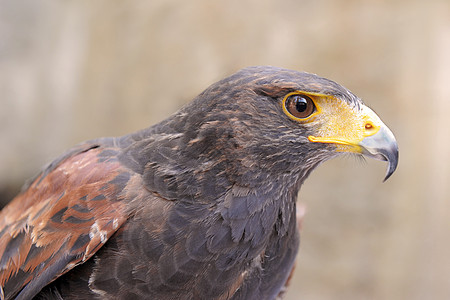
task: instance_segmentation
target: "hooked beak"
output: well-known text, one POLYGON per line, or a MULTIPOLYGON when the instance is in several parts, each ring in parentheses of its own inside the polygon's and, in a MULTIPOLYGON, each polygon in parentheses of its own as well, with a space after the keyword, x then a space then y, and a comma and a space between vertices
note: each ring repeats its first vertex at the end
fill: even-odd
POLYGON ((365 156, 388 162, 388 167, 386 175, 383 182, 387 180, 395 171, 398 163, 398 146, 395 138, 393 134, 389 129, 373 111, 366 106, 362 106, 360 110, 356 112, 352 109, 350 109, 343 105, 337 114, 331 110, 327 113, 321 113, 328 117, 326 124, 317 131, 321 134, 317 136, 308 136, 309 141, 314 142, 336 144, 336 152, 351 152, 365 155, 365 156))
POLYGON ((397 167, 399 154, 398 149, 398 145, 395 138, 393 134, 385 124, 381 125, 379 130, 376 134, 366 137, 358 144, 361 148, 362 152, 361 153, 365 156, 388 162, 388 167, 386 175, 383 181, 384 182, 393 174, 397 167))

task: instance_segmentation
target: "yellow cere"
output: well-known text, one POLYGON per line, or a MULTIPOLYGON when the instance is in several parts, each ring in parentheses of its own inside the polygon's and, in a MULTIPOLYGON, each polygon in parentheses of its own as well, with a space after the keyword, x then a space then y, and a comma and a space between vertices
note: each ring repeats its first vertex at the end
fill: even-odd
POLYGON ((311 123, 316 129, 316 135, 307 137, 311 142, 328 143, 336 144, 337 151, 352 152, 361 153, 361 147, 357 145, 366 137, 373 135, 378 131, 382 122, 374 112, 369 108, 362 104, 361 109, 354 108, 342 100, 327 95, 309 94, 315 103, 318 113, 314 115, 314 119, 311 123))

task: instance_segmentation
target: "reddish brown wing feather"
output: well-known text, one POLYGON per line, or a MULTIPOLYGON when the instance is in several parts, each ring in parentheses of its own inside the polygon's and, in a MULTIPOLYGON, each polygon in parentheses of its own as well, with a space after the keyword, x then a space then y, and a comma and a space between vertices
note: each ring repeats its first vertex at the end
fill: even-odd
POLYGON ((90 258, 127 219, 126 205, 118 199, 125 180, 129 174, 113 156, 108 159, 100 156, 105 149, 99 148, 87 148, 89 149, 71 155, 61 162, 49 172, 45 172, 38 176, 27 189, 13 200, 0 214, 0 285, 5 293, 6 299, 14 297, 18 292, 20 297, 32 296, 44 286, 74 267, 90 258))

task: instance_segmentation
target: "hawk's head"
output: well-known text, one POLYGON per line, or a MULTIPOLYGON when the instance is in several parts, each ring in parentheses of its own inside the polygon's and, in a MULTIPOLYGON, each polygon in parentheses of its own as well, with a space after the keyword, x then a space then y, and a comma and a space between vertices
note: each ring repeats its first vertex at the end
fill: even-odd
POLYGON ((247 164, 259 164, 273 169, 278 172, 291 171, 306 174, 321 162, 343 153, 355 153, 382 160, 388 161, 389 165, 385 179, 389 178, 395 170, 398 162, 398 146, 392 133, 379 117, 356 96, 344 87, 330 80, 311 74, 273 67, 259 66, 246 68, 214 84, 197 97, 195 101, 182 110, 195 125, 195 140, 199 141, 210 135, 216 136, 214 149, 220 144, 222 154, 237 149, 232 155, 237 159, 243 152, 242 159, 248 160, 247 164))

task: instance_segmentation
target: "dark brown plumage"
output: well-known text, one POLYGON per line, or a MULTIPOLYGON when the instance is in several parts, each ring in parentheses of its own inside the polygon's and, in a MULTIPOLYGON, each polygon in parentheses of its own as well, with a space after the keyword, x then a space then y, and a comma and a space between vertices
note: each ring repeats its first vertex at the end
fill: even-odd
POLYGON ((178 112, 164 121, 142 131, 118 138, 105 138, 86 142, 72 149, 44 169, 0 214, 0 285, 5 299, 93 299, 274 299, 279 295, 291 272, 299 243, 295 212, 297 194, 303 181, 318 164, 343 152, 353 152, 389 161, 388 177, 396 168, 398 152, 394 137, 374 113, 363 104, 360 99, 338 84, 315 75, 271 67, 252 67, 243 70, 211 86, 178 112))

